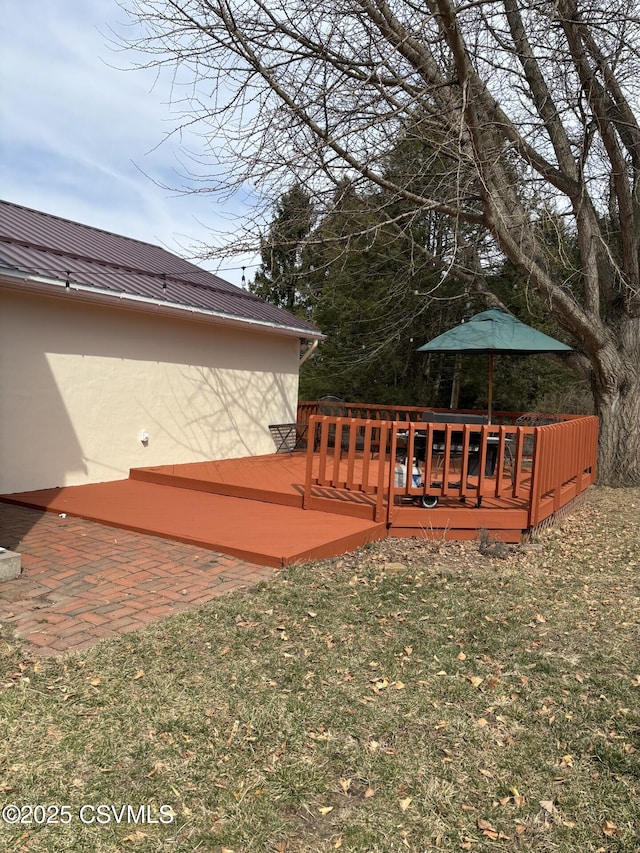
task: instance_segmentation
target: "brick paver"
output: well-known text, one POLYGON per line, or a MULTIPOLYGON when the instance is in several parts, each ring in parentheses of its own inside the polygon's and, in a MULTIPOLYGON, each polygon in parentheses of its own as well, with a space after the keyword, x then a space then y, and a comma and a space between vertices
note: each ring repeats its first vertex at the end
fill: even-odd
POLYGON ((33 655, 49 656, 90 647, 104 637, 130 632, 142 626, 199 605, 227 592, 252 585, 273 575, 274 569, 254 564, 209 550, 82 520, 20 507, 0 502, 0 546, 22 554, 22 575, 14 580, 0 581, 0 622, 31 644, 33 655))

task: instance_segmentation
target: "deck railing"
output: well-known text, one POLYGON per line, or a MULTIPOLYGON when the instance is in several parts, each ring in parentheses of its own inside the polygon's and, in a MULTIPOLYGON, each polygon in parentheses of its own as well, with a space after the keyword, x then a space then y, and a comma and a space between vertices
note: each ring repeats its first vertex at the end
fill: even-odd
POLYGON ((312 508, 320 490, 325 500, 333 492, 361 493, 372 505, 375 520, 391 523, 398 506, 411 500, 428 504, 430 500, 454 497, 471 505, 480 505, 484 498, 525 500, 528 506, 529 528, 538 524, 594 482, 596 466, 598 422, 596 417, 564 416, 561 422, 544 426, 513 425, 520 415, 516 413, 500 413, 502 422, 490 425, 429 423, 420 421, 424 409, 407 407, 393 408, 341 404, 350 414, 343 416, 314 414, 315 402, 299 411, 299 422, 308 423, 308 442, 304 502, 305 507, 312 508), (411 462, 416 456, 422 458, 420 483, 413 479, 411 462), (394 414, 395 419, 354 417, 355 410, 368 414, 394 414), (405 458, 405 470, 397 469, 405 458))
MULTIPOLYGON (((450 409, 432 407, 400 406, 388 406, 346 402, 339 400, 319 400, 298 402, 297 422, 307 424, 311 415, 319 415, 376 420, 421 422, 424 411, 443 413, 451 413, 450 409)), ((496 411, 492 413, 492 420, 495 425, 516 425, 516 421, 523 419, 542 422, 551 420, 557 422, 578 419, 582 415, 570 414, 554 414, 531 412, 496 411)), ((457 409, 455 413, 475 415, 487 413, 469 409, 457 409)))
POLYGON ((529 514, 529 529, 539 524, 595 482, 597 462, 598 430, 598 418, 591 416, 585 416, 561 423, 535 427, 536 439, 529 514))

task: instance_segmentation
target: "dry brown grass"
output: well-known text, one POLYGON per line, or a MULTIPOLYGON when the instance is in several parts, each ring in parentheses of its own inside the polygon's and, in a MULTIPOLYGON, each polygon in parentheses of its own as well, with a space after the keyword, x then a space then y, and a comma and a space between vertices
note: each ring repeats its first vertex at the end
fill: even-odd
POLYGON ((5 804, 68 804, 75 816, 81 804, 171 804, 176 816, 171 824, 84 825, 76 818, 67 826, 0 826, 0 842, 9 850, 42 851, 330 851, 498 850, 543 853, 629 853, 640 849, 640 655, 638 645, 640 602, 640 491, 596 489, 578 514, 541 536, 540 549, 482 556, 477 544, 390 540, 341 558, 290 569, 248 594, 234 595, 83 653, 37 664, 13 641, 3 642, 0 670, 1 787, 5 804))

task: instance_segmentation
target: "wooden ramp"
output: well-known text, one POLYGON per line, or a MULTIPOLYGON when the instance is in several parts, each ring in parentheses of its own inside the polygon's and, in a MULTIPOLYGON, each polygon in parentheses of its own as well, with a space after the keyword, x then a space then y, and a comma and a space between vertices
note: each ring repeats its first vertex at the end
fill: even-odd
POLYGON ((386 536, 386 526, 362 519, 313 511, 285 505, 204 492, 198 489, 178 488, 131 479, 119 481, 36 491, 1 497, 4 501, 57 513, 64 513, 120 528, 171 539, 207 548, 263 565, 275 567, 341 554, 386 536))

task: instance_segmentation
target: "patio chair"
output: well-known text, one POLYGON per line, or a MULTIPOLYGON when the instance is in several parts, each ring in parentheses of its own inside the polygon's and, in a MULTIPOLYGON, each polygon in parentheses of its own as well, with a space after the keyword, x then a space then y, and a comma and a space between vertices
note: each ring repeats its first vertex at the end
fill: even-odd
MULTIPOLYGON (((318 414, 322 416, 335 417, 343 417, 345 413, 344 401, 338 397, 330 395, 326 395, 320 398, 318 408, 318 414)), ((335 447, 336 441, 335 435, 336 427, 332 424, 329 426, 328 441, 328 447, 335 447)), ((341 436, 341 444, 343 448, 346 446, 341 436)), ((345 443, 348 447, 348 442, 345 443)))
MULTIPOLYGON (((527 426, 532 427, 560 423, 560 419, 552 415, 538 413, 532 412, 528 412, 518 417, 515 421, 515 426, 527 426)), ((526 459, 531 459, 533 455, 534 443, 534 435, 526 435, 523 446, 523 457, 526 459)))
POLYGON ((284 423, 282 424, 271 424, 268 426, 275 444, 276 449, 275 453, 285 453, 305 449, 307 445, 308 424, 298 423, 284 423))

